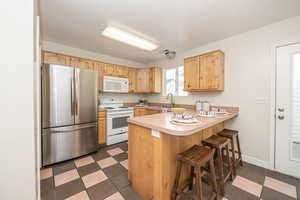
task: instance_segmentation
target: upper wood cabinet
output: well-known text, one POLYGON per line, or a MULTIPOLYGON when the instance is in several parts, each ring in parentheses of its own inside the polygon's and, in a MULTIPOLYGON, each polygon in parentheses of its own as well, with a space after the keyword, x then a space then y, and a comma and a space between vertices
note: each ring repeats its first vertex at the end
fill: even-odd
POLYGON ((69 66, 70 64, 70 57, 68 56, 55 53, 51 52, 44 51, 43 54, 43 63, 48 64, 53 64, 69 66))
POLYGON ((131 93, 135 93, 136 91, 136 80, 137 70, 134 68, 128 68, 128 75, 129 85, 128 92, 131 93))
POLYGON ((224 54, 222 51, 218 50, 201 55, 188 58, 184 59, 184 90, 189 91, 224 91, 224 54))
POLYGON ((148 69, 138 69, 136 75, 136 92, 139 93, 149 93, 150 91, 150 74, 151 70, 147 68, 148 69))
POLYGON ((150 92, 153 93, 161 93, 162 91, 162 69, 158 67, 153 67, 152 69, 151 67, 150 74, 150 92))
POLYGON ((53 52, 43 51, 43 63, 50 64, 54 64, 67 66, 71 66, 76 68, 92 70, 99 73, 99 90, 101 91, 103 88, 103 76, 114 76, 119 77, 128 78, 129 82, 129 93, 160 93, 162 90, 162 69, 158 67, 149 68, 145 69, 146 68, 139 69, 116 64, 106 63, 94 60, 65 55, 53 52))

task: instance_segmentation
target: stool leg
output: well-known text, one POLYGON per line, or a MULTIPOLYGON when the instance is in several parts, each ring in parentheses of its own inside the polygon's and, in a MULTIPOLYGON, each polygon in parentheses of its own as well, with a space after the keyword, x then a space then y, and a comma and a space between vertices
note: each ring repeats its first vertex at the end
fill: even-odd
POLYGON ((232 182, 233 180, 233 167, 234 163, 232 163, 230 158, 229 151, 229 145, 230 144, 226 145, 225 150, 226 148, 226 155, 228 163, 228 165, 230 173, 230 178, 232 182))
POLYGON ((235 177, 237 175, 236 168, 236 163, 235 165, 236 161, 235 152, 235 147, 233 138, 231 139, 230 140, 231 144, 231 148, 232 152, 231 150, 232 154, 232 163, 234 175, 235 177))
POLYGON ((203 200, 202 191, 202 175, 201 168, 197 168, 196 171, 196 200, 203 200))
POLYGON ((225 183, 224 178, 223 160, 222 157, 222 150, 223 149, 219 148, 217 150, 217 156, 218 170, 220 174, 219 173, 220 179, 220 186, 221 194, 224 196, 225 193, 224 188, 225 183))
POLYGON ((195 170, 193 166, 191 168, 190 178, 191 176, 191 182, 189 184, 189 190, 192 190, 193 186, 193 181, 195 170))
POLYGON ((240 144, 239 140, 239 136, 238 135, 236 136, 238 148, 238 152, 240 160, 240 165, 243 166, 243 164, 241 152, 240 144))
POLYGON ((182 162, 181 161, 177 161, 177 166, 175 180, 174 186, 173 186, 171 198, 172 200, 176 200, 177 196, 177 191, 180 177, 181 173, 182 166, 182 162))
POLYGON ((216 177, 214 163, 213 159, 212 158, 209 162, 209 167, 210 175, 211 183, 213 188, 213 192, 216 194, 216 198, 214 199, 218 199, 218 190, 217 186, 216 177))

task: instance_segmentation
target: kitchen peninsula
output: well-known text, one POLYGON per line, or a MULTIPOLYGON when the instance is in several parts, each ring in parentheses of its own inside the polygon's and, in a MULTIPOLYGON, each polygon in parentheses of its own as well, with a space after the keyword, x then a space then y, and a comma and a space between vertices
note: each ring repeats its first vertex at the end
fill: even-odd
MULTIPOLYGON (((198 118, 202 123, 195 125, 176 125, 171 123, 171 119, 174 113, 169 112, 130 118, 128 120, 129 125, 128 148, 128 175, 129 179, 132 183, 133 188, 145 199, 166 200, 170 200, 171 193, 176 171, 176 156, 177 154, 186 150, 196 144, 200 144, 201 141, 223 130, 224 128, 224 122, 237 116, 238 114, 238 108, 234 108, 230 107, 230 114, 224 115, 217 115, 216 117, 206 118, 202 117, 198 118)), ((189 174, 188 168, 183 168, 184 173, 180 182, 183 183, 189 174)), ((196 113, 193 111, 188 111, 192 114, 196 113)))

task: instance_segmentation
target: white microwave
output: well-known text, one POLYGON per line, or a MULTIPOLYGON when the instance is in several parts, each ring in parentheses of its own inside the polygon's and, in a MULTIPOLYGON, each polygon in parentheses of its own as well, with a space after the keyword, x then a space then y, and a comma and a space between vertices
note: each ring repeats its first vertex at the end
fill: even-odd
POLYGON ((128 93, 128 78, 123 78, 108 76, 104 76, 103 81, 103 91, 106 92, 124 93, 128 93))

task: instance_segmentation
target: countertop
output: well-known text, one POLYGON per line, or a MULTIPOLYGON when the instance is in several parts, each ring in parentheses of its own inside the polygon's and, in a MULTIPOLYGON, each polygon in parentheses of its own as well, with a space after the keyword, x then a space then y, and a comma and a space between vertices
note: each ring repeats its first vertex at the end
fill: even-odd
MULTIPOLYGON (((176 125, 171 123, 171 118, 173 117, 173 113, 169 112, 165 112, 163 113, 155 114, 136 117, 128 118, 128 122, 136 125, 148 128, 157 130, 161 132, 177 136, 186 136, 191 135, 205 129, 233 118, 237 116, 239 112, 233 112, 229 114, 225 115, 219 114, 215 117, 198 117, 196 118, 202 122, 198 125, 176 125)), ((190 114, 195 115, 196 111, 191 110, 186 111, 190 114)))

